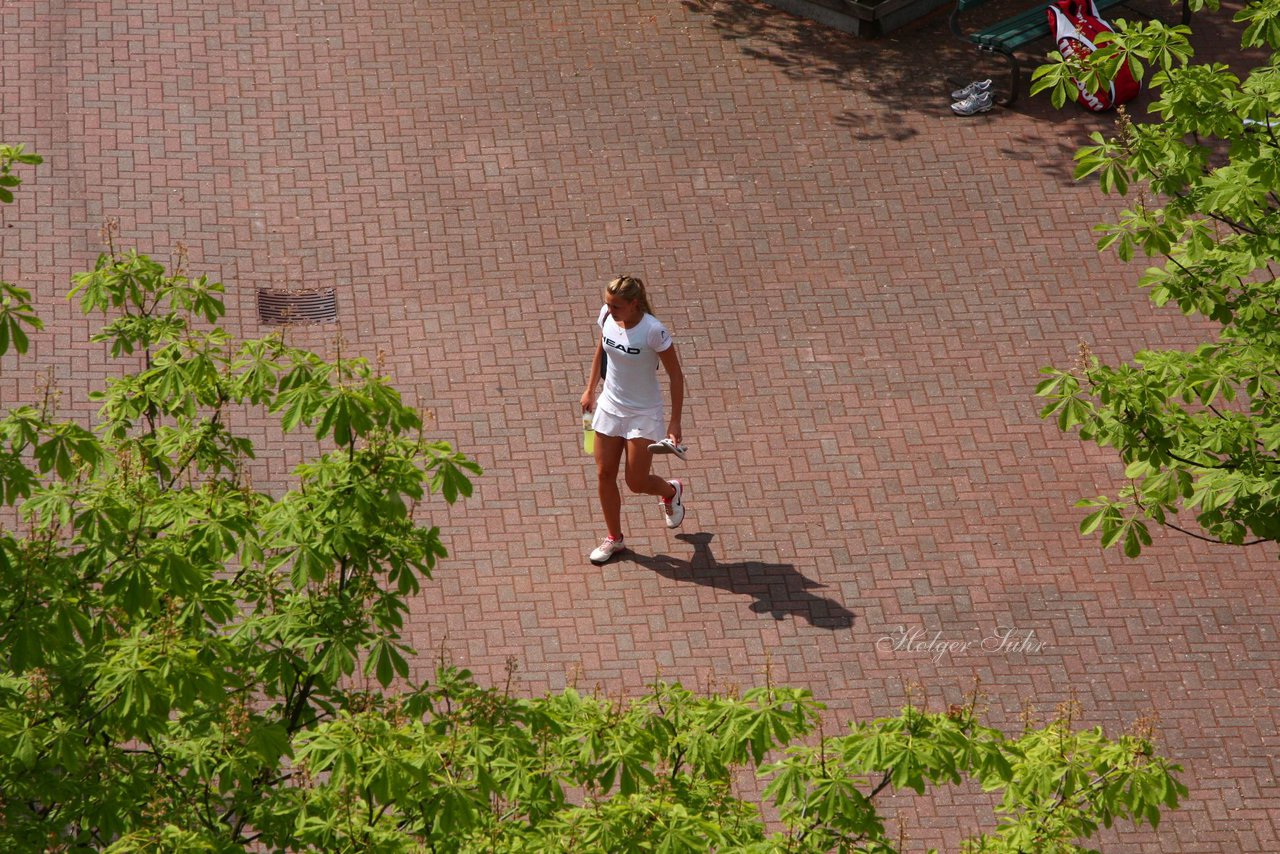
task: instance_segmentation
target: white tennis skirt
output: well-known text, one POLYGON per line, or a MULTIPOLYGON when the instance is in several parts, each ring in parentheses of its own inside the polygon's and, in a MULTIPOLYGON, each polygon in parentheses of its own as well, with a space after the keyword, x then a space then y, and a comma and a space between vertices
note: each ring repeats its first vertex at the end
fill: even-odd
POLYGON ((667 436, 663 410, 635 415, 616 415, 597 407, 592 418, 592 429, 599 434, 627 439, 647 439, 654 443, 667 436))

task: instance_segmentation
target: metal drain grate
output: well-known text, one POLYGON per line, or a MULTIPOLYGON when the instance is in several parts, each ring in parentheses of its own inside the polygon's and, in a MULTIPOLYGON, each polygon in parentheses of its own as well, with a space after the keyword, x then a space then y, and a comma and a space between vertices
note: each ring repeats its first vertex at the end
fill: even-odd
POLYGON ((264 324, 287 325, 312 324, 334 322, 337 318, 337 309, 335 288, 300 291, 283 291, 264 289, 258 289, 257 300, 259 317, 264 324))

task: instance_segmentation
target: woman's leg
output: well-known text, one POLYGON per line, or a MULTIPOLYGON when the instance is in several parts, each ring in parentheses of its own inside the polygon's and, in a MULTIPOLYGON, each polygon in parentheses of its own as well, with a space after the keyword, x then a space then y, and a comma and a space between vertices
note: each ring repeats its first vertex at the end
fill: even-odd
POLYGON ((625 478, 628 489, 634 493, 654 495, 668 499, 674 497, 676 491, 670 482, 650 473, 652 453, 647 449, 652 440, 645 438, 626 440, 626 469, 625 478))
POLYGON ((595 457, 597 466, 598 492, 600 504, 609 536, 620 540, 623 536, 620 519, 621 507, 621 497, 617 482, 621 458, 627 443, 623 438, 596 433, 595 438, 595 457))

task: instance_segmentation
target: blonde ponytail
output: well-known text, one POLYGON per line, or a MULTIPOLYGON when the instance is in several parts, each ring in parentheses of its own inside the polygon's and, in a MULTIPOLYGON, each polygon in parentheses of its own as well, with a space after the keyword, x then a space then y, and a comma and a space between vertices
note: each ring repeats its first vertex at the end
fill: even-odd
POLYGON ((626 275, 619 275, 607 284, 607 292, 624 300, 637 302, 644 313, 652 315, 653 312, 649 302, 644 284, 641 279, 626 275))

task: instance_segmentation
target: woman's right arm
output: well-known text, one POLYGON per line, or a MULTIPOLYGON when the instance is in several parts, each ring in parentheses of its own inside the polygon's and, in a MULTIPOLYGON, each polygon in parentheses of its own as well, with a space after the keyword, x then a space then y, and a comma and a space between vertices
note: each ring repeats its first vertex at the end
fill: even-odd
POLYGON ((582 412, 593 411, 596 388, 600 379, 602 363, 604 357, 602 340, 597 337, 597 345, 593 359, 586 389, 581 397, 582 412))

